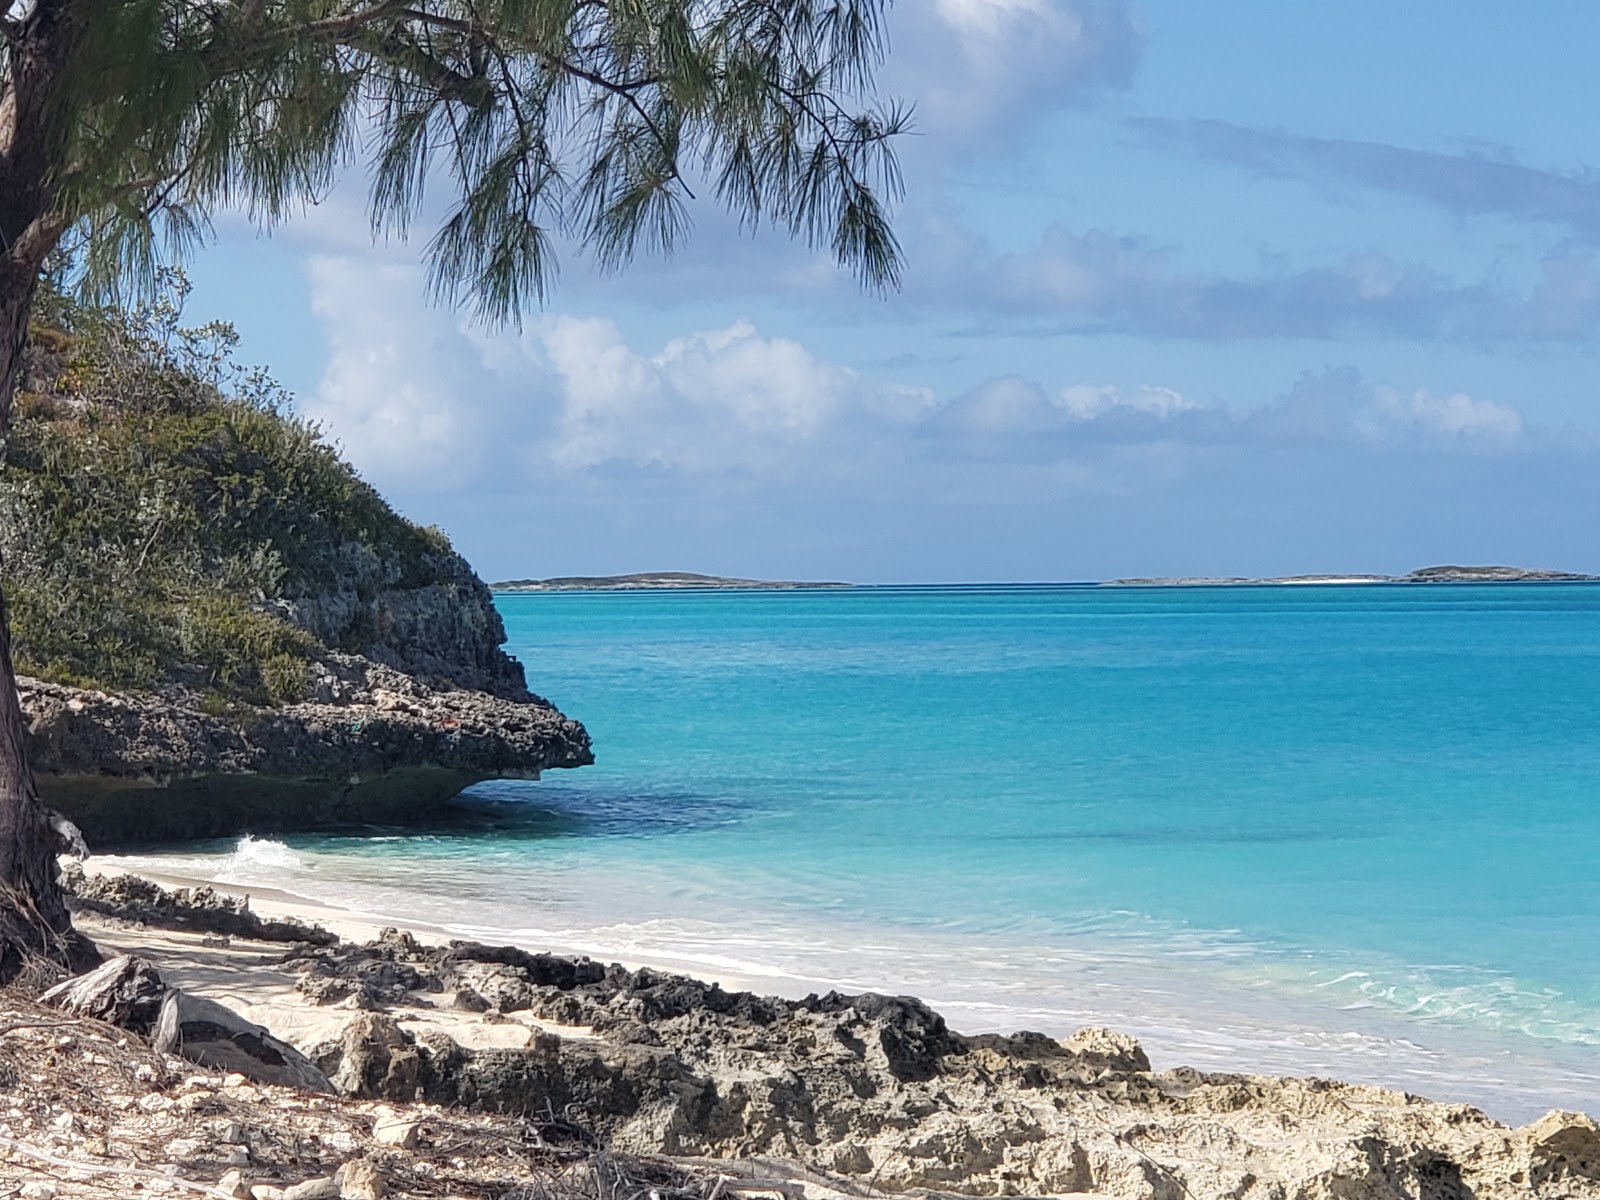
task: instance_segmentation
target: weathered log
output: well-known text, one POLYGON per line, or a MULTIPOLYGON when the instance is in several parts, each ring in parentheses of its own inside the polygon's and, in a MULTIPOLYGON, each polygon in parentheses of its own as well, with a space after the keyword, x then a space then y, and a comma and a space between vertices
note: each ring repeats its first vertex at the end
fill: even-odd
POLYGON ((168 990, 152 962, 139 957, 119 956, 88 973, 71 978, 44 993, 40 1000, 74 1015, 99 1019, 142 1035, 148 1035, 158 1020, 168 990))
POLYGON ((175 990, 168 993, 160 1011, 154 1041, 157 1051, 179 1055, 203 1066, 226 1072, 236 1072, 255 1082, 297 1088, 308 1091, 331 1093, 335 1090, 325 1075, 299 1051, 226 1007, 204 998, 175 990))

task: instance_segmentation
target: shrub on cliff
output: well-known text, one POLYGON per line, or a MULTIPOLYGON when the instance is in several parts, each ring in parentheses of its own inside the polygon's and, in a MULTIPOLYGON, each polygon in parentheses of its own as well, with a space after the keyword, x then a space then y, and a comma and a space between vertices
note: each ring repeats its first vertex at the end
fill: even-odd
POLYGON ((0 479, 0 533, 19 669, 59 682, 109 689, 186 691, 216 705, 288 703, 305 697, 308 664, 323 645, 366 652, 382 642, 380 592, 472 577, 443 534, 400 518, 307 422, 292 415, 283 391, 261 372, 240 370, 232 358, 237 335, 224 323, 186 329, 180 320, 185 283, 173 275, 163 299, 128 313, 82 306, 52 293, 32 326, 28 364, 0 479), (294 620, 305 601, 343 587, 356 597, 329 620, 321 607, 314 631, 294 620))

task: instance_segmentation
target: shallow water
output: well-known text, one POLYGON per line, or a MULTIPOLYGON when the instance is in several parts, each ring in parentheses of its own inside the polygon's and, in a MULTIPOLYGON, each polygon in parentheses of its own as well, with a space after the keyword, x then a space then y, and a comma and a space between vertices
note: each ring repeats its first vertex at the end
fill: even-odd
POLYGON ((753 976, 787 992, 835 984, 922 993, 968 1030, 1109 1024, 1141 1035, 1157 1063, 1312 1073, 1384 1082, 1520 1120, 1554 1105, 1600 1109, 1600 738, 1600 587, 1582 585, 1176 589, 1009 587, 769 593, 593 593, 502 596, 498 602, 533 686, 590 727, 599 761, 595 768, 476 789, 478 803, 518 805, 496 831, 456 836, 297 839, 179 852, 187 869, 494 936, 753 976))

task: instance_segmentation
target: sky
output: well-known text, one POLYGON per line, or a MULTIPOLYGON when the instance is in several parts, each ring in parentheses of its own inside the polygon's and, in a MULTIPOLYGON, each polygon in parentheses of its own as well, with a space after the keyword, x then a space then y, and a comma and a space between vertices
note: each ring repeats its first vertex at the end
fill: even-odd
POLYGON ((916 105, 915 130, 900 150, 908 190, 894 217, 908 263, 902 289, 866 294, 826 256, 769 231, 750 236, 706 200, 691 206, 695 235, 673 256, 602 274, 570 247, 551 301, 513 329, 489 329, 424 297, 421 230, 408 242, 372 243, 358 170, 315 208, 267 235, 230 216, 191 264, 191 316, 232 320, 247 361, 267 365, 366 477, 411 519, 443 527, 486 579, 678 569, 767 578, 893 582, 1079 580, 1134 576, 1397 572, 1435 563, 1506 563, 1600 572, 1600 369, 1600 71, 1600 5, 1555 0, 1523 9, 1471 0, 1303 5, 1271 0, 900 0, 880 88, 916 105))

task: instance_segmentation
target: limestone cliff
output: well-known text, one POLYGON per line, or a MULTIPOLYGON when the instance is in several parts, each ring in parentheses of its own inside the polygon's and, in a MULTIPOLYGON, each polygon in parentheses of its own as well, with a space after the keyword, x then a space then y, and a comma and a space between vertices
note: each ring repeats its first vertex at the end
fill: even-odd
POLYGON ((527 689, 522 665, 504 653, 505 631, 488 589, 440 531, 415 525, 394 511, 264 377, 231 368, 227 327, 181 328, 175 303, 128 315, 79 307, 48 294, 33 339, 0 481, 0 544, 18 662, 42 792, 96 840, 148 840, 415 818, 474 780, 591 762, 586 732, 527 689))

